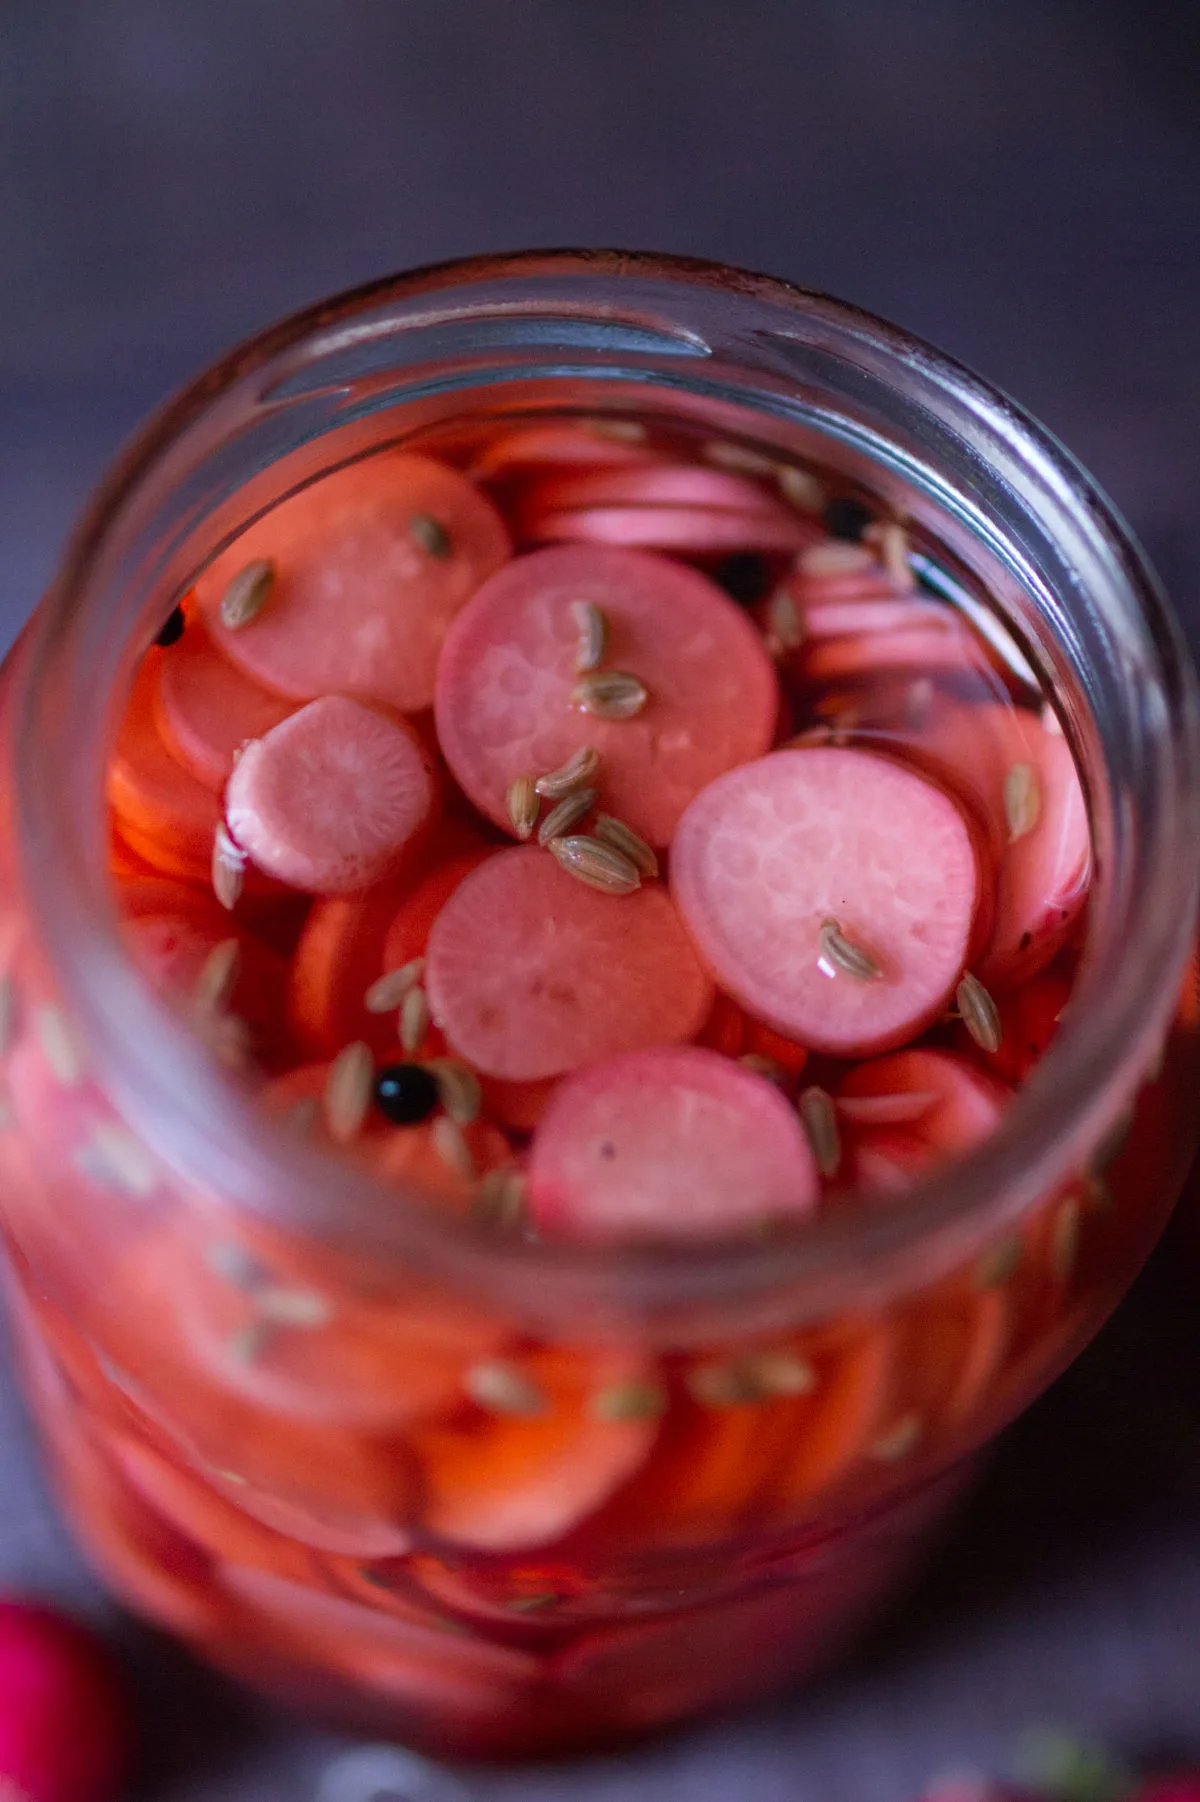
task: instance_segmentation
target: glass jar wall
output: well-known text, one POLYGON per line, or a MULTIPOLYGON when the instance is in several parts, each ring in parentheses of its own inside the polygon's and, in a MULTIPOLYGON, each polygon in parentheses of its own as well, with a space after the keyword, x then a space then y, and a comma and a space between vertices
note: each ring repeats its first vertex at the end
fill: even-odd
POLYGON ((1173 623, 1121 524, 1057 445, 976 379, 895 329, 832 301, 732 271, 641 256, 563 254, 477 261, 395 279, 286 323, 229 357, 153 421, 101 490, 6 674, 3 840, 3 1213, 18 1352, 59 1491, 84 1545, 118 1593, 218 1663, 336 1717, 454 1753, 520 1755, 604 1743, 750 1697, 823 1667, 905 1580, 983 1446, 1087 1341, 1126 1288, 1161 1228, 1191 1153, 1197 1006, 1192 957, 1199 802, 1194 681, 1173 623), (834 493, 904 522, 914 567, 1051 705, 1085 779, 1094 867, 1061 1032, 991 1137, 889 1207, 831 1208, 794 1230, 734 1246, 578 1249, 454 1217, 290 1136, 152 992, 123 950, 113 886, 171 875, 113 832, 103 799, 106 763, 137 660, 207 563, 282 500, 329 472, 399 445, 472 472, 518 434, 565 430, 768 481, 802 515, 834 493))

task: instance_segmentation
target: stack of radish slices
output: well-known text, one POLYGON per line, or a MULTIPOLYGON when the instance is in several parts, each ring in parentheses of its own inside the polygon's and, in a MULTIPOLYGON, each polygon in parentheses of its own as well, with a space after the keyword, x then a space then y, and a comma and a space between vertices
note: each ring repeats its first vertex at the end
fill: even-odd
POLYGON ((954 608, 915 587, 904 526, 827 496, 812 472, 719 444, 686 451, 622 421, 534 425, 493 439, 468 467, 394 450, 326 476, 260 519, 204 572, 141 664, 109 772, 114 871, 131 952, 278 1120, 495 1229, 584 1241, 691 1241, 760 1233, 852 1197, 892 1197, 987 1134, 1054 1030, 1071 988, 1091 859, 1086 809, 1070 747, 1041 697, 954 608))

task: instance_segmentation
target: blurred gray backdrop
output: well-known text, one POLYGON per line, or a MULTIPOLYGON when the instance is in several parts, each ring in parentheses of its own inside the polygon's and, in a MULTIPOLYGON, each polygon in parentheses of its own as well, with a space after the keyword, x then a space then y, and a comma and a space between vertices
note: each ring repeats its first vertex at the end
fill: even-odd
MULTIPOLYGON (((933 339, 1007 388, 1068 441, 1129 515, 1193 625, 1200 572, 1200 11, 1181 0, 340 0, 0 0, 0 634, 12 635, 47 579, 68 521, 114 449, 148 407, 231 341, 325 293, 404 266, 490 248, 594 243, 695 253, 767 270, 856 300, 933 339)), ((555 1773, 471 1777, 472 1793, 493 1798, 715 1802, 903 1802, 933 1768, 972 1757, 1001 1762, 1020 1726, 1045 1716, 1106 1732, 1133 1747, 1200 1741, 1200 1388, 1189 1297, 1175 1291, 1170 1250, 1095 1350, 1010 1439, 910 1617, 815 1697, 638 1754, 555 1773)), ((143 1792, 161 1801, 305 1802, 333 1742, 235 1697, 140 1629, 117 1624, 147 1700, 151 1752, 143 1792)), ((47 1511, 15 1400, 0 1393, 0 1580, 22 1580, 104 1611, 47 1511)))

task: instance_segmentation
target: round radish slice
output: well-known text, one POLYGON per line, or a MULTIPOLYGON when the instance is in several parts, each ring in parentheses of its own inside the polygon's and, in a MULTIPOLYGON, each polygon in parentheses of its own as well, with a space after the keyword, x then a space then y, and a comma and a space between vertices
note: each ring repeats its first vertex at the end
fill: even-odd
POLYGON ((699 573, 642 552, 593 546, 552 548, 519 558, 485 584, 448 634, 438 673, 437 722, 442 749, 458 782, 481 811, 510 831, 505 794, 521 774, 550 772, 587 744, 599 751, 601 804, 657 846, 667 844, 682 809, 713 777, 769 748, 779 705, 777 679, 757 631, 733 602, 699 573), (632 672, 650 696, 636 718, 600 718, 571 701, 580 678, 573 667, 580 640, 578 603, 592 603, 608 622, 608 668, 632 672))
POLYGON ((429 823, 438 797, 434 775, 418 736, 402 722, 346 696, 330 695, 309 704, 245 748, 226 789, 226 819, 235 841, 259 868, 293 887, 317 894, 341 894, 368 887, 394 869, 429 823))
POLYGON ((910 1050, 864 1064, 849 1073, 837 1091, 836 1100, 847 1170, 858 1185, 892 1194, 906 1188, 936 1163, 962 1155, 995 1130, 1010 1092, 1001 1083, 955 1054, 931 1050, 910 1050))
POLYGON ((533 1214, 541 1228, 587 1239, 645 1237, 695 1241, 729 1234, 780 1216, 806 1214, 816 1205, 819 1183, 815 1162, 795 1112, 775 1085, 715 1052, 690 1046, 645 1050, 606 1060, 579 1072, 559 1088, 536 1133, 529 1170, 530 1197, 533 1214))
POLYGON ((951 617, 947 623, 923 623, 902 626, 895 630, 861 631, 837 637, 820 638, 804 648, 802 655, 804 679, 813 683, 870 678, 878 673, 913 668, 924 673, 970 671, 988 663, 982 644, 964 627, 957 627, 951 617))
POLYGON ((857 750, 816 747, 781 751, 726 773, 695 799, 680 821, 672 849, 672 890, 688 929, 718 983, 754 1015, 809 1049, 850 1056, 892 1047, 926 1027, 944 1009, 963 968, 979 897, 979 873, 971 833, 962 812, 939 787, 886 758, 857 750))
POLYGON ((951 611, 935 602, 911 598, 861 599, 856 597, 827 599, 807 606, 803 613, 803 623, 807 639, 837 638, 867 633, 888 633, 931 630, 952 633, 961 632, 961 625, 951 611))
POLYGON ((160 736, 154 720, 153 699, 160 663, 169 653, 154 648, 144 658, 134 682, 108 768, 107 794, 125 839, 158 870, 209 879, 214 836, 221 815, 214 793, 172 755, 160 736))
POLYGON ((788 520, 800 541, 813 536, 814 528, 786 508, 776 497, 742 476, 696 465, 662 465, 637 468, 609 469, 556 476, 543 482, 536 491, 545 512, 597 507, 646 506, 686 507, 760 514, 788 520))
POLYGON ((1025 771, 1009 770, 1006 794, 1009 805, 1010 841, 999 863, 995 923, 987 952, 978 969, 982 981, 998 990, 1010 988, 1045 966, 1064 943, 1086 897, 1089 881, 1091 845, 1086 803, 1071 749, 1065 738, 1033 721, 1027 729, 1030 752, 1025 771))
POLYGON ((248 741, 262 736, 291 713, 293 705, 254 683, 217 652, 200 622, 194 620, 183 638, 160 663, 153 711, 160 735, 177 759, 206 785, 219 792, 231 773, 238 751, 248 741))
POLYGON ((455 1051, 483 1074, 521 1083, 558 1075, 590 1060, 654 1044, 687 1040, 701 1029, 714 993, 668 896, 659 887, 646 887, 624 897, 605 894, 580 884, 545 853, 532 847, 497 853, 465 879, 445 903, 429 934, 425 979, 434 1019, 455 1051))
POLYGON ((510 547, 504 524, 492 504, 458 473, 424 457, 391 452, 337 471, 286 500, 242 534, 196 582, 197 600, 219 649, 255 681, 297 701, 339 690, 378 698, 406 712, 430 706, 437 658, 448 625, 482 580, 505 563, 510 547), (269 564, 273 580, 262 610, 233 628, 223 623, 220 606, 230 584, 249 564, 269 564))
POLYGON ((600 467, 654 463, 660 455, 637 436, 628 439, 607 432, 602 421, 598 428, 588 422, 535 424, 512 431, 487 445, 472 464, 471 474, 481 480, 555 467, 600 467))
POLYGON ((736 550, 792 551, 805 540, 806 527, 792 515, 774 515, 762 510, 723 510, 681 506, 619 506, 540 510, 531 502, 521 509, 517 522, 518 536, 527 541, 582 541, 700 555, 736 550))

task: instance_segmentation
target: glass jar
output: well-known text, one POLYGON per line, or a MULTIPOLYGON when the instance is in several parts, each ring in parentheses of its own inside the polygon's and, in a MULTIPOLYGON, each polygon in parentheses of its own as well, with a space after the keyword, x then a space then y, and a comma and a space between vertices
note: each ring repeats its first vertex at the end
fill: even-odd
POLYGON ((699 263, 613 253, 553 253, 470 261, 400 277, 318 307, 238 349, 152 419, 101 488, 8 668, 4 693, 1 1202, 18 1352, 60 1495, 88 1552, 121 1596, 225 1667, 339 1719, 457 1754, 524 1755, 607 1742, 757 1695, 823 1667, 904 1581, 984 1444, 1088 1341, 1130 1282, 1161 1229, 1191 1153, 1198 1005, 1192 961, 1200 834, 1196 695, 1190 659, 1129 533, 1069 456, 1005 399, 919 341, 846 305, 766 279, 699 263), (1054 701, 1086 780, 1096 858, 1085 951, 1062 1035, 988 1141, 894 1207, 832 1212, 792 1239, 735 1248, 590 1252, 486 1237, 379 1186, 265 1121, 122 955, 108 873, 104 763, 135 662, 192 576, 250 520, 310 479, 383 445, 414 441, 454 460, 485 424, 582 414, 615 436, 647 419, 867 489, 907 520, 929 582, 963 601, 987 593, 1054 701), (265 1314, 278 1331, 270 1358, 249 1355, 265 1314))

